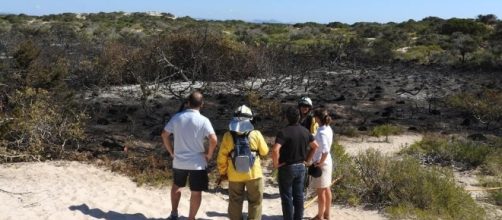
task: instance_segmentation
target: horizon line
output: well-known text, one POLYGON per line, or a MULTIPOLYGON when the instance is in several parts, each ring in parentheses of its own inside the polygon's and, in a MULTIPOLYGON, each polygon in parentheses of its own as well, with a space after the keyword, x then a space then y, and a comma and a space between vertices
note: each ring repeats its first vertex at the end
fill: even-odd
MULTIPOLYGON (((475 20, 476 17, 471 18, 467 17, 452 17, 446 18, 438 16, 432 15, 426 16, 420 19, 415 19, 411 18, 400 21, 388 21, 384 22, 380 21, 364 21, 346 22, 335 20, 327 22, 307 21, 280 21, 282 20, 272 18, 268 19, 257 18, 251 19, 226 18, 222 19, 216 18, 203 18, 193 17, 188 15, 180 16, 175 15, 174 13, 161 11, 101 11, 97 12, 62 12, 54 13, 36 14, 32 14, 9 12, 0 12, 0 16, 11 15, 19 16, 24 15, 32 17, 40 17, 54 15, 60 15, 69 13, 72 14, 88 14, 111 13, 123 13, 127 14, 140 13, 159 13, 170 14, 177 18, 181 18, 188 17, 196 20, 203 21, 241 21, 251 23, 258 23, 265 24, 269 23, 274 24, 288 24, 307 23, 328 24, 334 22, 339 22, 345 24, 352 25, 356 23, 377 23, 381 24, 394 23, 399 23, 406 22, 411 20, 416 21, 420 21, 426 18, 433 17, 439 18, 444 20, 455 19, 471 19, 475 20)), ((490 15, 491 13, 486 14, 479 14, 482 15, 490 15)))

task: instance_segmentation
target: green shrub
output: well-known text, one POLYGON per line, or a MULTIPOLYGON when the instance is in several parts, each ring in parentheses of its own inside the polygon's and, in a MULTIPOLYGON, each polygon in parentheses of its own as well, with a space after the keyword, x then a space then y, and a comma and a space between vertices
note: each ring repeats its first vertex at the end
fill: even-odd
POLYGON ((407 209, 409 214, 416 216, 420 219, 478 219, 482 218, 484 214, 484 210, 476 205, 476 204, 469 194, 456 184, 451 170, 443 169, 435 167, 429 168, 423 168, 416 159, 406 158, 401 161, 397 161, 391 164, 391 180, 388 184, 394 189, 389 192, 390 206, 387 210, 391 214, 395 214, 395 218, 401 218, 405 216, 400 216, 395 211, 403 207, 407 209))
POLYGON ((494 200, 495 204, 499 206, 502 206, 502 190, 498 190, 496 191, 492 191, 494 192, 490 193, 492 200, 494 200))
POLYGON ((393 160, 389 157, 381 155, 379 151, 369 150, 351 159, 344 151, 342 146, 334 144, 332 154, 336 163, 335 176, 343 175, 342 181, 333 187, 334 199, 338 201, 346 202, 350 204, 367 203, 383 208, 394 219, 410 218, 427 219, 482 219, 485 214, 483 209, 477 206, 473 199, 460 187, 456 185, 451 170, 436 167, 428 168, 423 168, 416 159, 405 157, 401 160, 393 160))
POLYGON ((349 126, 342 126, 339 130, 339 134, 349 137, 358 137, 359 135, 358 131, 355 127, 349 126))
POLYGON ((374 127, 370 133, 371 137, 372 136, 378 137, 385 136, 385 141, 388 142, 388 136, 393 135, 397 135, 402 133, 404 131, 398 126, 397 126, 389 124, 383 124, 385 125, 381 125, 374 127))
POLYGON ((13 58, 15 59, 17 66, 18 67, 22 69, 27 69, 32 61, 36 59, 39 55, 41 51, 39 47, 33 42, 33 41, 29 40, 25 41, 20 44, 18 50, 14 53, 13 58))
POLYGON ((448 139, 438 136, 426 136, 420 141, 413 144, 409 147, 402 150, 402 153, 414 156, 418 158, 426 158, 433 163, 443 163, 445 162, 450 163, 454 161, 459 162, 471 167, 476 167, 484 163, 489 154, 493 152, 493 148, 483 143, 466 140, 452 139, 448 139))
POLYGON ((358 171, 358 176, 361 180, 365 190, 362 196, 363 200, 372 204, 382 205, 389 201, 389 194, 391 190, 392 185, 386 183, 391 183, 390 174, 391 170, 389 169, 391 161, 389 158, 382 156, 380 152, 374 149, 370 149, 354 158, 357 171, 358 171))
POLYGON ((498 176, 493 176, 485 177, 481 178, 480 182, 483 187, 490 188, 495 188, 487 191, 489 195, 488 197, 490 202, 494 204, 502 207, 502 189, 499 188, 502 187, 502 174, 498 173, 498 176))
POLYGON ((491 154, 486 157, 484 162, 482 166, 482 169, 485 174, 491 175, 495 175, 501 172, 502 168, 502 150, 498 149, 500 150, 498 150, 491 154))
POLYGON ((400 55, 401 56, 403 60, 410 61, 415 61, 421 64, 428 64, 432 62, 432 56, 442 53, 445 50, 441 49, 438 45, 420 45, 418 46, 412 47, 407 50, 407 51, 400 55))
POLYGON ((494 122, 498 122, 502 121, 502 91, 492 90, 486 90, 479 93, 470 93, 466 92, 457 94, 449 97, 447 100, 448 105, 452 108, 459 109, 468 113, 472 115, 479 120, 486 123, 487 127, 494 122))
POLYGON ((470 141, 460 141, 457 143, 457 147, 453 150, 454 154, 454 160, 463 162, 475 167, 480 165, 485 162, 485 161, 487 157, 492 151, 489 146, 488 146, 470 141))
POLYGON ((360 204, 361 200, 360 195, 362 192, 362 183, 360 179, 357 175, 357 172, 354 161, 346 152, 343 146, 339 144, 335 141, 331 149, 331 154, 333 159, 334 169, 333 174, 333 178, 336 178, 342 176, 343 179, 337 183, 332 187, 333 196, 333 200, 344 203, 354 206, 360 204))

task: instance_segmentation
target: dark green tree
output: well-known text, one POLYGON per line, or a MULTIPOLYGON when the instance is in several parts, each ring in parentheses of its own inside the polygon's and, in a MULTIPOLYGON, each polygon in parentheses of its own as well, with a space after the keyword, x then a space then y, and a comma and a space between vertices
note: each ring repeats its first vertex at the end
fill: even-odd
POLYGON ((477 20, 482 23, 489 25, 492 25, 496 23, 497 21, 497 16, 493 14, 488 14, 486 15, 479 15, 477 16, 477 20))
POLYGON ((27 69, 33 60, 35 60, 39 55, 41 50, 40 49, 33 41, 29 40, 21 43, 18 49, 14 54, 13 56, 16 62, 17 67, 23 69, 27 69))
POLYGON ((488 33, 488 29, 481 23, 468 19, 463 19, 453 18, 448 20, 442 25, 441 29, 441 33, 444 34, 448 35, 452 34, 456 32, 460 32, 464 34, 469 34, 473 36, 481 36, 487 33, 488 33))
POLYGON ((477 49, 479 45, 479 41, 474 38, 470 35, 469 34, 465 34, 458 32, 454 32, 451 38, 451 45, 453 50, 456 51, 460 54, 462 63, 465 63, 466 59, 466 55, 473 52, 477 49))

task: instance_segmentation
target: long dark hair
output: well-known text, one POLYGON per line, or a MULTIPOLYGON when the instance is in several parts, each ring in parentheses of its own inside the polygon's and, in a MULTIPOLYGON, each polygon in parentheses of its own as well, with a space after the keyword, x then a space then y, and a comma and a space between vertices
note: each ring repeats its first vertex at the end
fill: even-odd
POLYGON ((332 121, 332 119, 327 110, 322 108, 319 108, 314 110, 314 117, 317 117, 322 120, 320 120, 322 126, 326 125, 330 125, 332 121))

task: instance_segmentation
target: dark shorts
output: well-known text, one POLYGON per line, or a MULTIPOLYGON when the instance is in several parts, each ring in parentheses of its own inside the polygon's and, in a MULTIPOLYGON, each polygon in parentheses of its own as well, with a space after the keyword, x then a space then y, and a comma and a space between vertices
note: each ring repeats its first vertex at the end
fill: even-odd
POLYGON ((189 182, 189 187, 191 191, 204 191, 208 190, 208 174, 206 170, 189 170, 177 169, 173 168, 173 176, 174 184, 179 187, 185 187, 188 178, 189 182))

